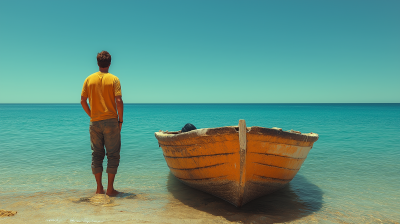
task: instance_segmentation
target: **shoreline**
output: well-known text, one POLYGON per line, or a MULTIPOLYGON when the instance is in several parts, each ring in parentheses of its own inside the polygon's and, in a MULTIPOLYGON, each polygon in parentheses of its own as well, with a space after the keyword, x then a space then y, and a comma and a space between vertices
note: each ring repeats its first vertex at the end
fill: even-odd
POLYGON ((112 223, 179 223, 299 223, 322 222, 324 221, 357 223, 362 222, 378 222, 398 224, 395 217, 381 217, 378 212, 374 214, 358 213, 354 211, 345 214, 342 210, 323 206, 323 192, 317 193, 319 188, 301 175, 281 190, 253 201, 238 209, 229 203, 209 194, 191 188, 183 184, 170 174, 167 183, 168 194, 139 192, 134 189, 121 189, 124 193, 118 197, 113 198, 103 195, 95 195, 93 190, 67 190, 59 192, 37 192, 33 194, 19 195, 15 192, 5 195, 0 195, 0 199, 3 203, 0 209, 11 210, 19 212, 14 216, 0 218, 0 222, 20 224, 21 223, 43 223, 44 221, 52 223, 112 223), (312 200, 304 201, 304 195, 312 196, 312 200))

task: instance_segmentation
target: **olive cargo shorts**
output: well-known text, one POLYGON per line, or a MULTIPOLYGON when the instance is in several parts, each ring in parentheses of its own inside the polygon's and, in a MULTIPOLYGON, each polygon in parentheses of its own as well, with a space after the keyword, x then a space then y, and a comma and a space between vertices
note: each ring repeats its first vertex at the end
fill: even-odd
POLYGON ((90 122, 90 128, 89 128, 91 144, 92 154, 92 162, 91 166, 93 174, 99 173, 103 171, 103 160, 106 154, 107 156, 107 173, 116 174, 119 165, 120 159, 120 155, 121 141, 119 124, 117 119, 109 119, 105 120, 90 122), (104 145, 106 149, 106 153, 105 154, 104 145))

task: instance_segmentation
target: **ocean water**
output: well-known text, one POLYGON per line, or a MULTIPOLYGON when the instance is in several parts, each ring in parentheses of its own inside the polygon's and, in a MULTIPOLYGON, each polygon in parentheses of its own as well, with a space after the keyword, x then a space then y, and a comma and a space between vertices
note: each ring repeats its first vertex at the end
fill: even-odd
MULTIPOLYGON (((400 104, 125 104, 122 133, 121 161, 115 184, 116 189, 125 193, 115 198, 94 195, 96 184, 90 168, 91 154, 89 135, 89 118, 79 104, 0 104, 0 209, 18 211, 13 217, 0 217, 0 223, 213 223, 400 223, 400 104), (154 135, 159 130, 178 131, 187 123, 192 123, 198 128, 205 128, 238 125, 239 119, 245 119, 247 126, 279 127, 286 131, 292 129, 304 133, 315 132, 320 136, 295 178, 284 188, 272 194, 255 200, 240 208, 236 208, 223 200, 188 187, 176 180, 170 173, 154 135)), ((105 188, 107 182, 106 175, 102 175, 105 188)))

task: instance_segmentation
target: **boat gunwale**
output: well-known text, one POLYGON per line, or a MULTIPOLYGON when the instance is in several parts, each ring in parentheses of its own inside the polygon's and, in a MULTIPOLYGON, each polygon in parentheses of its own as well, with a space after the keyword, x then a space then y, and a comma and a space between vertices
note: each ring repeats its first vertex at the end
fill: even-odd
MULTIPOLYGON (((210 136, 214 135, 231 134, 238 134, 238 126, 224 126, 226 127, 208 128, 198 129, 187 132, 182 133, 176 132, 165 132, 160 130, 159 132, 155 132, 155 137, 160 141, 167 141, 165 142, 173 141, 177 141, 195 137, 210 136)), ((305 133, 307 134, 293 132, 289 131, 284 131, 280 129, 274 128, 268 128, 256 126, 252 126, 247 128, 247 133, 253 135, 266 135, 304 142, 308 142, 312 143, 318 141, 319 135, 315 133, 305 133)))

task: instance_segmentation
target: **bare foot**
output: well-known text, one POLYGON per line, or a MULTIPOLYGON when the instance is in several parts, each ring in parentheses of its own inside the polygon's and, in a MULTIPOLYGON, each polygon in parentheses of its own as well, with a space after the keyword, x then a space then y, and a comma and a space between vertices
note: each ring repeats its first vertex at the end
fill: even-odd
POLYGON ((108 189, 106 194, 111 197, 117 196, 120 192, 119 192, 114 189, 113 188, 111 192, 108 191, 108 189))
POLYGON ((96 194, 104 194, 105 192, 103 188, 98 189, 100 188, 98 188, 96 191, 96 194))

